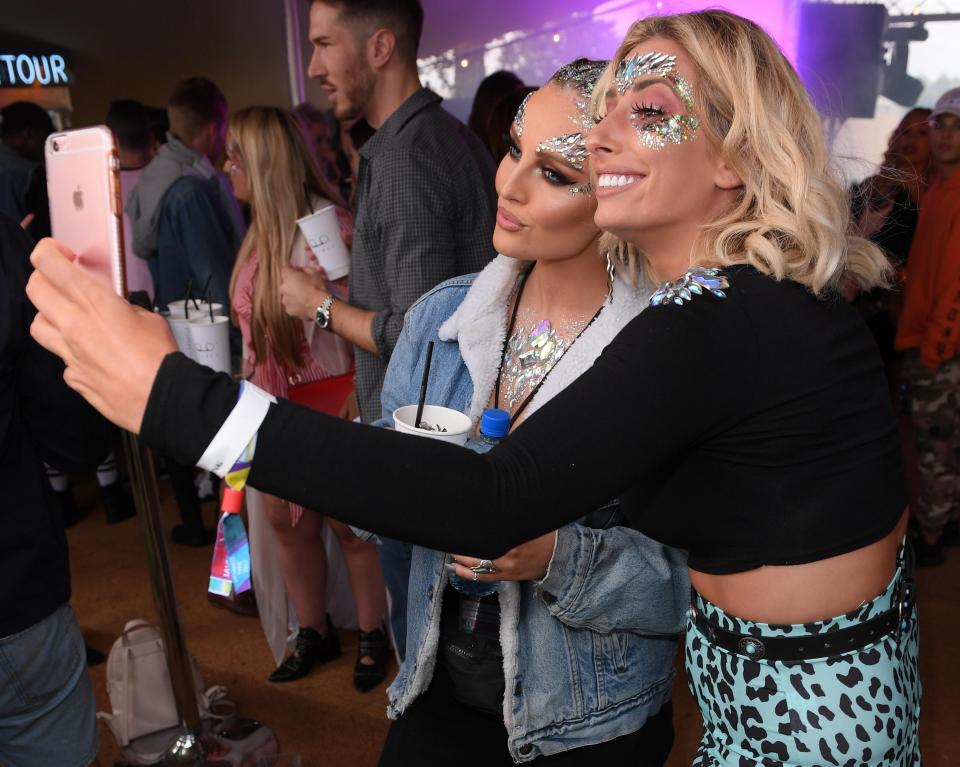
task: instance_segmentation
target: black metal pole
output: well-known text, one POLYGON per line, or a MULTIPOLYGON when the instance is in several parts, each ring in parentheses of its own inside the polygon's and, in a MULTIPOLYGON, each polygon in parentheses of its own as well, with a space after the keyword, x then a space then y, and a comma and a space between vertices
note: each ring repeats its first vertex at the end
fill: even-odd
POLYGON ((201 765, 204 757, 199 738, 201 719, 195 693, 191 663, 179 616, 173 579, 167 554, 158 490, 151 452, 132 433, 124 432, 124 444, 134 498, 146 552, 149 575, 161 633, 164 643, 177 712, 186 730, 174 746, 163 764, 201 765))

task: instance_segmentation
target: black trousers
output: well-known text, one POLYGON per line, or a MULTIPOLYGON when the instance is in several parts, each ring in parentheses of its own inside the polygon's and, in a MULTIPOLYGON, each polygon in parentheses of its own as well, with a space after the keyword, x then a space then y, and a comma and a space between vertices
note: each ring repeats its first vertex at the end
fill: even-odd
MULTIPOLYGON (((422 767, 426 765, 454 764, 458 767, 513 767, 513 762, 507 748, 507 735, 501 718, 462 704, 453 697, 451 684, 439 663, 430 686, 390 727, 379 763, 380 767, 422 767)), ((529 763, 547 767, 601 766, 662 767, 670 752, 674 738, 672 704, 668 702, 636 732, 606 742, 536 759, 529 763)))

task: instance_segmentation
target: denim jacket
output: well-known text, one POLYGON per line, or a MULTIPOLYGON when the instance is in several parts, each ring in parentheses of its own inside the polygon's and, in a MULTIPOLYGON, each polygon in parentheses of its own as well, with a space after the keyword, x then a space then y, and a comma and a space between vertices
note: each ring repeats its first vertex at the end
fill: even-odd
MULTIPOLYGON (((503 714, 511 757, 518 763, 635 732, 670 698, 674 654, 689 594, 685 556, 625 527, 598 529, 575 523, 560 529, 546 577, 536 582, 502 582, 499 592, 501 616, 500 636, 506 686, 503 714)), ((383 417, 378 423, 391 426, 393 409, 417 401, 427 341, 435 342, 426 402, 459 409, 477 420, 493 389, 506 327, 507 305, 523 264, 501 255, 477 275, 454 278, 434 288, 411 307, 390 363, 382 395, 383 417)), ((396 719, 429 686, 437 659, 442 598, 447 580, 446 553, 413 546, 408 598, 406 658, 389 690, 388 716, 396 719)), ((647 296, 618 279, 603 311, 556 365, 527 409, 530 414, 585 371, 619 330, 646 305, 647 296)))

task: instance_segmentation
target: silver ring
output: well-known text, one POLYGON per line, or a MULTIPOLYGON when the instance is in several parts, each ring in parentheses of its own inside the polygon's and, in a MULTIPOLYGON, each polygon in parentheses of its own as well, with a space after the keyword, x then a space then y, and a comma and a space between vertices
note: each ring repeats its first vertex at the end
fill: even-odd
POLYGON ((497 572, 497 569, 491 560, 486 559, 482 559, 478 565, 470 569, 476 574, 492 574, 497 572))
POLYGON ((474 568, 473 573, 473 581, 478 581, 479 579, 479 574, 474 568))

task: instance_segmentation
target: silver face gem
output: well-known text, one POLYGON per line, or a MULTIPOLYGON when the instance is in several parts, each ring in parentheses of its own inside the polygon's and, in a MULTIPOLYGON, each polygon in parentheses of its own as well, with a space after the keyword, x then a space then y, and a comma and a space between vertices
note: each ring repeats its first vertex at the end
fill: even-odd
POLYGON ((679 144, 684 141, 692 140, 699 125, 697 118, 691 115, 673 115, 657 118, 650 121, 641 114, 631 113, 629 117, 631 123, 636 130, 639 142, 644 147, 652 149, 663 149, 669 144, 679 144))
POLYGON ((652 52, 624 60, 618 66, 614 79, 614 84, 621 95, 633 86, 637 80, 643 77, 660 77, 668 81, 686 108, 687 114, 664 115, 658 116, 634 112, 630 116, 630 120, 636 131, 640 145, 652 149, 663 149, 669 144, 677 144, 694 139, 700 122, 693 114, 694 106, 692 85, 675 73, 676 56, 652 52))
POLYGON ((574 185, 569 188, 570 193, 575 195, 580 194, 590 196, 595 194, 595 188, 592 183, 588 182, 587 183, 574 185))
POLYGON ((674 71, 677 58, 673 55, 651 52, 623 60, 618 66, 613 81, 620 95, 624 94, 640 77, 666 77, 674 71))
POLYGON ((536 148, 537 153, 550 152, 557 154, 578 171, 581 171, 589 153, 582 135, 579 131, 561 136, 549 138, 539 143, 536 148))
POLYGON ((525 108, 530 98, 533 94, 533 92, 531 92, 526 95, 518 108, 514 119, 516 134, 518 138, 522 136, 524 127, 525 108))
POLYGON ((562 67, 550 80, 574 91, 577 114, 570 118, 574 125, 581 131, 590 131, 596 124, 590 112, 590 103, 595 83, 602 74, 609 62, 601 60, 582 59, 562 67))

